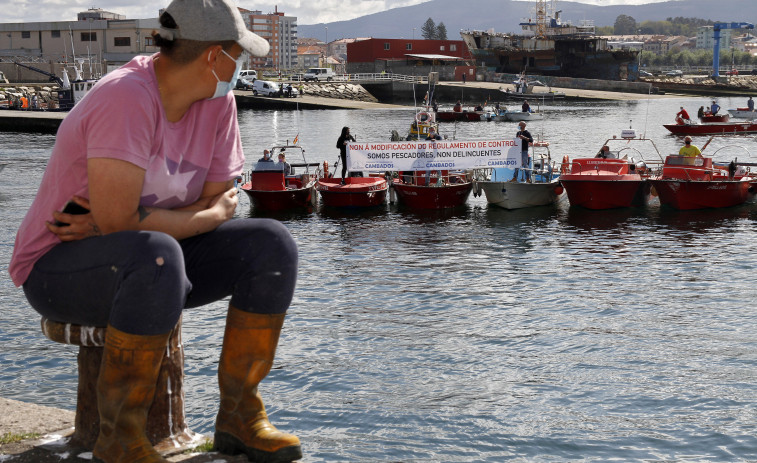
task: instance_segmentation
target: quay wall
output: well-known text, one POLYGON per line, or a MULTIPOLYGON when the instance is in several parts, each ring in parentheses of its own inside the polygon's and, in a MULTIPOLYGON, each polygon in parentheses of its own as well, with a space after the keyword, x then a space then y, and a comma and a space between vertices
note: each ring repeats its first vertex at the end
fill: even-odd
MULTIPOLYGON (((539 81, 548 87, 565 88, 585 90, 609 91, 618 92, 648 94, 655 93, 652 83, 636 81, 638 82, 578 78, 534 75, 536 76, 528 76, 529 81, 539 81)), ((519 78, 518 74, 495 73, 489 73, 482 75, 477 75, 477 80, 481 80, 511 84, 519 78)))
POLYGON ((7 132, 40 133, 48 133, 55 134, 63 120, 67 112, 52 112, 32 111, 10 110, 0 110, 0 131, 7 132))

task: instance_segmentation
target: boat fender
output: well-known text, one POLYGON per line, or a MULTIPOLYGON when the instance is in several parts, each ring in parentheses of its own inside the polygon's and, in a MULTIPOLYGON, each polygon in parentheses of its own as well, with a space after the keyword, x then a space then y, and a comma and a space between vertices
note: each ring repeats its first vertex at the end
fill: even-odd
POLYGON ((480 185, 476 179, 473 179, 472 183, 473 185, 473 193, 474 197, 478 197, 481 196, 481 189, 480 185))
POLYGON ((315 184, 312 185, 310 189, 310 201, 312 206, 317 206, 318 202, 318 197, 317 190, 315 186, 315 184))
POLYGON ((564 188, 561 184, 557 184, 554 188, 554 193, 558 196, 559 196, 564 192, 564 188))
POLYGON ((324 161, 323 164, 323 176, 324 178, 328 178, 330 177, 329 170, 329 166, 328 161, 324 161))
POLYGON ((562 162, 560 172, 561 174, 565 174, 568 173, 570 165, 569 162, 569 157, 566 155, 562 158, 562 162))

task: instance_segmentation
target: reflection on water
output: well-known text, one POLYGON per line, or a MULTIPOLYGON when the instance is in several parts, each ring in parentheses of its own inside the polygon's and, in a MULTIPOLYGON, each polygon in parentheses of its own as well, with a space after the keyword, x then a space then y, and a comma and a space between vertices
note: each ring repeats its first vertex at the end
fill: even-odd
MULTIPOLYGON (((256 213, 242 194, 238 216, 274 217, 289 227, 301 250, 298 286, 272 372, 261 387, 273 423, 300 436, 307 461, 487 461, 624 460, 744 461, 756 459, 757 357, 754 344, 757 258, 757 204, 712 211, 673 211, 653 201, 647 207, 595 212, 570 206, 566 200, 551 206, 511 211, 488 207, 484 198, 470 197, 467 205, 456 210, 413 212, 394 204, 367 210, 316 208, 273 215, 256 213)), ((0 396, 72 409, 75 398, 75 350, 44 340, 36 317, 4 271, 0 284, 0 343, 0 396)), ((299 134, 310 161, 336 160, 334 143, 343 125, 364 140, 387 140, 392 129, 405 128, 412 110, 271 112, 239 111, 249 165, 265 147, 299 134)), ((629 103, 545 104, 554 115, 528 128, 549 134, 553 155, 595 153, 607 137, 632 123, 640 129, 645 125, 663 150, 674 150, 679 142, 659 129, 682 105, 696 109, 701 98, 629 103)), ((226 305, 223 301, 184 314, 187 412, 193 430, 211 433, 218 401, 216 372, 226 305)), ((50 136, 29 136, 23 150, 9 134, 0 134, 0 202, 6 215, 0 230, 0 263, 7 267, 16 228, 34 196, 53 141, 50 136)), ((515 123, 446 124, 442 133, 484 138, 514 135, 515 123)))

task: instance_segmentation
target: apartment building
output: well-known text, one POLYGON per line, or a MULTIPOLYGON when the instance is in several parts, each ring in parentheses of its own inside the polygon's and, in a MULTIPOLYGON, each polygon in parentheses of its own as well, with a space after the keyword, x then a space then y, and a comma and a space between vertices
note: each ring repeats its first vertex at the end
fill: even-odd
MULTIPOLYGON (((714 49, 714 30, 712 26, 703 26, 698 29, 696 39, 696 49, 714 49)), ((720 31, 720 49, 727 49, 731 47, 732 29, 724 29, 720 31)))
POLYGON ((251 57, 251 66, 255 68, 261 68, 265 67, 279 69, 293 69, 298 67, 297 48, 297 17, 286 16, 283 12, 278 12, 277 7, 273 13, 264 14, 259 10, 252 11, 240 9, 243 17, 249 29, 269 42, 271 48, 268 55, 264 57, 251 57))

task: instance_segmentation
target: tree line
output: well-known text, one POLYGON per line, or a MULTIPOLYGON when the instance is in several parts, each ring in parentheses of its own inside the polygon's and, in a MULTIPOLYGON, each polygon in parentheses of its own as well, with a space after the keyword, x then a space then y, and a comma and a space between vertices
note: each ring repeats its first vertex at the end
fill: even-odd
POLYGON ((653 21, 649 20, 639 23, 632 17, 628 15, 618 15, 613 26, 596 27, 596 34, 601 35, 654 35, 685 36, 690 37, 695 36, 699 27, 713 25, 714 21, 707 19, 679 17, 669 17, 662 21, 653 21))
MULTIPOLYGON (((713 60, 713 49, 682 50, 675 48, 664 54, 658 54, 647 52, 642 52, 639 59, 642 66, 677 66, 681 67, 696 66, 712 66, 713 60)), ((757 57, 753 56, 748 52, 725 50, 720 51, 719 62, 721 67, 749 65, 757 65, 757 57)))

